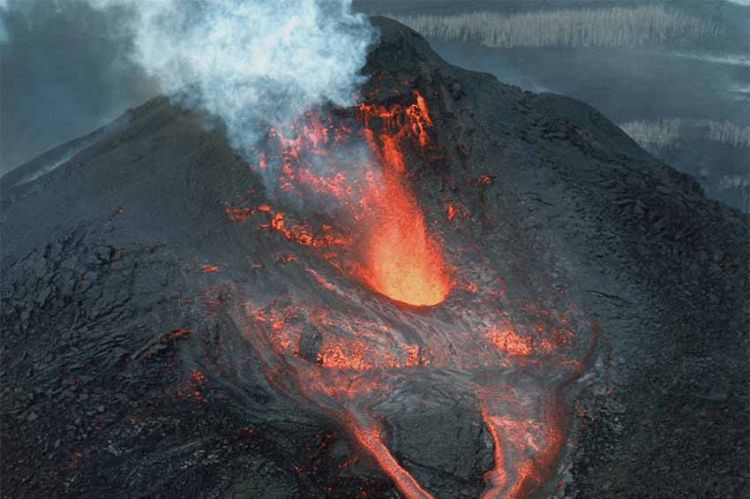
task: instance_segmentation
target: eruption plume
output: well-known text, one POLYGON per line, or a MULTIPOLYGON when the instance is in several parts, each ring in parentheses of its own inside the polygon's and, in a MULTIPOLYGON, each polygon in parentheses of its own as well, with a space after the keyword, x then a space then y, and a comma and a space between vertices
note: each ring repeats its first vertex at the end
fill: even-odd
POLYGON ((351 13, 349 0, 285 0, 281 1, 243 0, 87 0, 94 8, 123 10, 131 21, 128 27, 133 40, 133 58, 146 72, 157 80, 165 92, 178 98, 182 103, 203 109, 221 119, 233 146, 243 152, 252 147, 265 126, 281 126, 297 118, 306 110, 324 103, 350 105, 363 78, 359 73, 375 33, 365 16, 351 13))

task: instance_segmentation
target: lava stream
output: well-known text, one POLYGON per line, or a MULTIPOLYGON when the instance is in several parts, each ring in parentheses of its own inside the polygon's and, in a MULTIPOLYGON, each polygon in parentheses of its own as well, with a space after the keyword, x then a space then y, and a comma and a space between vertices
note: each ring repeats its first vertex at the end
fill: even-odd
POLYGON ((408 499, 433 499, 432 495, 423 488, 410 473, 399 464, 383 441, 380 428, 374 423, 352 414, 347 422, 349 431, 354 437, 358 444, 374 458, 380 467, 408 499))
MULTIPOLYGON (((423 158, 432 145, 430 131, 433 126, 426 100, 415 90, 413 105, 362 104, 352 113, 322 117, 310 112, 296 129, 270 132, 266 150, 259 154, 258 170, 278 181, 277 189, 292 206, 301 202, 312 219, 301 220, 298 213, 283 213, 266 204, 225 208, 228 219, 240 223, 260 218, 259 228, 300 246, 300 256, 253 269, 256 277, 291 284, 285 291, 269 295, 263 287, 249 286, 239 314, 247 337, 261 356, 267 377, 278 390, 335 418, 407 498, 432 497, 388 449, 379 417, 388 422, 390 404, 406 394, 421 376, 434 389, 425 392, 425 403, 432 397, 448 403, 468 399, 475 403, 493 443, 494 467, 484 474, 484 498, 522 498, 539 489, 549 478, 562 449, 564 432, 563 402, 551 393, 580 374, 587 362, 580 357, 593 328, 564 300, 550 308, 535 301, 536 295, 522 293, 511 301, 502 277, 482 252, 482 247, 451 239, 451 268, 444 259, 439 237, 432 233, 409 180, 409 158, 423 158), (429 307, 440 305, 440 314, 418 313, 406 306, 429 307), (368 299, 372 290, 397 303, 389 304, 368 299)), ((462 204, 449 205, 448 217, 455 225, 471 216, 462 204)))
POLYGON ((484 477, 485 481, 489 485, 489 489, 483 494, 482 499, 492 499, 499 497, 505 487, 507 480, 505 469, 504 454, 501 446, 502 442, 499 428, 490 416, 486 407, 481 407, 481 413, 485 426, 489 432, 493 443, 493 452, 494 464, 492 469, 486 472, 484 477))
MULTIPOLYGON (((356 118, 362 127, 361 136, 351 134, 349 128, 330 125, 315 113, 308 113, 305 122, 286 130, 272 130, 269 137, 277 149, 276 154, 259 154, 259 169, 264 172, 274 169, 279 172, 278 187, 281 192, 298 195, 304 199, 325 199, 323 210, 334 211, 337 219, 351 225, 352 239, 358 242, 355 252, 338 265, 350 275, 375 291, 397 302, 420 307, 438 305, 446 299, 452 288, 450 274, 437 239, 429 233, 425 217, 407 181, 406 151, 419 151, 431 146, 428 130, 433 127, 426 101, 419 93, 414 92, 415 103, 405 107, 397 104, 388 108, 376 105, 363 104, 357 108, 356 118), (369 149, 367 157, 352 158, 352 151, 360 151, 362 135, 369 149)), ((284 213, 276 213, 270 227, 305 245, 315 245, 308 231, 298 228, 295 233, 284 225, 284 213)))
MULTIPOLYGON (((482 499, 514 499, 526 497, 546 482, 562 449, 564 441, 564 427, 561 407, 562 401, 553 396, 541 396, 541 419, 527 416, 493 415, 488 407, 492 400, 480 402, 480 408, 483 421, 492 438, 494 450, 494 467, 483 477, 490 487, 482 494, 482 499), (507 468, 510 460, 513 464, 514 475, 509 476, 507 468)), ((515 409, 522 408, 525 404, 519 403, 515 409)))

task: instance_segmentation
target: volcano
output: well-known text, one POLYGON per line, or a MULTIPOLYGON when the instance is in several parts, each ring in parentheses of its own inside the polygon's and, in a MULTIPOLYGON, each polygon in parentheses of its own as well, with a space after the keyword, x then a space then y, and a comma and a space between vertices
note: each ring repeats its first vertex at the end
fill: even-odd
POLYGON ((48 153, 2 177, 2 494, 11 497, 624 497, 740 496, 748 494, 748 267, 749 217, 705 197, 695 181, 653 158, 593 108, 566 97, 528 92, 444 63, 415 32, 387 18, 373 17, 381 38, 369 55, 361 100, 348 108, 313 109, 286 129, 271 129, 249 157, 234 151, 214 118, 160 97, 132 110, 107 127, 48 153))

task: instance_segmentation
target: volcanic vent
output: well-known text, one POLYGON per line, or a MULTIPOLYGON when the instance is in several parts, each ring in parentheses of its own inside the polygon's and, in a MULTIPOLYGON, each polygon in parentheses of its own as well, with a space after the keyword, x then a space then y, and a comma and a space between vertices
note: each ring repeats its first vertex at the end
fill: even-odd
MULTIPOLYGON (((294 288, 282 292, 235 281, 231 294, 235 307, 231 313, 244 337, 261 357, 269 379, 287 396, 317 408, 340 423, 407 497, 429 497, 433 494, 391 452, 385 427, 389 419, 419 412, 425 404, 454 405, 458 399, 466 411, 480 416, 494 449, 492 468, 485 473, 486 496, 525 496, 547 480, 560 453, 565 431, 561 389, 582 372, 593 340, 593 326, 564 295, 543 292, 541 300, 527 289, 509 290, 492 256, 479 238, 460 231, 482 221, 472 221, 471 210, 481 210, 481 192, 488 187, 489 176, 469 181, 468 196, 437 186, 456 182, 452 156, 441 148, 428 101, 421 92, 435 92, 430 87, 384 70, 373 80, 365 102, 350 110, 328 110, 324 118, 313 112, 288 130, 273 130, 258 154, 259 170, 270 175, 287 207, 302 203, 291 224, 286 213, 262 204, 242 222, 268 230, 269 241, 287 240, 293 244, 282 265, 257 270, 276 282, 295 283, 294 288), (423 201, 411 190, 418 175, 441 195, 423 201), (462 206, 460 221, 450 214, 451 206, 462 206), (313 277, 312 281, 300 281, 302 272, 313 277), (363 154, 355 154, 362 143, 367 146, 363 154)), ((226 209, 229 214, 254 210, 247 202, 226 209)))
POLYGON ((403 106, 395 104, 388 108, 363 103, 348 115, 340 111, 335 115, 328 111, 325 118, 314 112, 307 113, 301 122, 281 130, 271 129, 267 143, 258 148, 258 169, 266 179, 271 191, 278 193, 281 199, 305 203, 304 209, 317 208, 326 210, 340 227, 336 230, 329 224, 321 224, 318 236, 303 229, 287 228, 284 213, 277 213, 266 205, 258 209, 272 216, 268 227, 305 246, 331 249, 323 257, 353 278, 365 283, 375 291, 396 301, 415 306, 430 306, 442 303, 451 289, 450 277, 438 242, 428 233, 425 218, 409 186, 406 168, 405 149, 411 147, 424 151, 431 146, 428 130, 432 125, 426 100, 414 89, 413 104, 403 106), (349 253, 344 260, 334 250, 349 253))
MULTIPOLYGON (((334 419, 407 497, 432 497, 431 487, 392 453, 387 427, 390 419, 420 414, 425 406, 458 406, 482 423, 493 451, 482 485, 471 485, 489 497, 524 497, 550 479, 564 442, 565 421, 562 389, 583 372, 593 343, 594 325, 560 290, 537 290, 522 283, 510 288, 499 265, 513 254, 498 255, 487 249, 485 240, 497 229, 482 219, 482 197, 495 180, 489 173, 466 179, 466 167, 439 128, 452 120, 440 94, 447 90, 416 78, 411 67, 402 72, 393 67, 373 68, 383 57, 376 52, 371 59, 372 78, 359 104, 351 109, 324 109, 310 112, 295 125, 270 131, 267 140, 257 147, 257 168, 280 209, 250 195, 226 208, 228 214, 248 213, 240 222, 269 231, 265 238, 270 245, 291 243, 281 265, 263 266, 248 279, 232 283, 230 315, 262 361, 265 375, 281 393, 334 419), (284 290, 253 285, 256 280, 287 283, 284 290)), ((544 279, 531 254, 523 256, 524 278, 544 279)))
MULTIPOLYGON (((651 302, 636 303, 649 289, 622 269, 644 269, 632 256, 641 222, 609 224, 628 203, 612 203, 608 187, 616 175, 628 175, 631 197, 649 205, 655 221, 670 217, 672 203, 710 206, 685 178, 657 164, 602 116, 579 103, 552 96, 536 96, 443 63, 417 34, 392 21, 374 18, 382 36, 364 68, 370 79, 352 106, 314 108, 290 126, 269 129, 246 160, 231 149, 221 128, 206 129, 206 117, 158 99, 132 111, 59 169, 26 184, 19 180, 71 153, 65 145, 3 179, 4 229, 20 233, 3 256, 3 330, 14 362, 1 373, 17 387, 3 394, 15 439, 4 442, 3 485, 6 490, 105 496, 170 494, 258 497, 388 497, 396 490, 404 497, 519 497, 557 492, 574 457, 568 452, 574 417, 587 421, 589 407, 574 400, 578 387, 592 387, 604 398, 609 357, 599 355, 599 328, 588 308, 629 341, 679 321, 658 320, 651 302), (629 292, 634 321, 625 323, 608 299, 629 292), (641 180, 665 186, 666 194, 640 188, 641 180)), ((693 246, 711 253, 712 238, 700 239, 702 221, 680 221, 693 246)), ((648 242, 661 253, 667 236, 648 233, 648 242)), ((711 208, 729 226, 738 222, 718 208, 711 208)), ((577 462, 596 464, 588 453, 577 462)))

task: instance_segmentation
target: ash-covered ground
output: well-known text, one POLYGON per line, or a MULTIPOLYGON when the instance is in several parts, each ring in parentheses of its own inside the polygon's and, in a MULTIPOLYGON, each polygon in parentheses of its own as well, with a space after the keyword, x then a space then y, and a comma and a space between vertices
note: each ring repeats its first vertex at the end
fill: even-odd
MULTIPOLYGON (((372 18, 382 33, 364 71, 371 77, 362 92, 370 104, 384 107, 412 105, 415 95, 424 96, 432 123, 428 149, 408 149, 406 176, 429 229, 441 242, 455 282, 446 302, 430 310, 412 310, 377 295, 268 222, 266 204, 285 211, 288 219, 313 223, 318 215, 303 204, 283 203, 269 194, 257 173, 227 143, 224 132, 208 118, 159 98, 129 112, 104 130, 54 150, 2 177, 2 495, 10 497, 391 497, 412 492, 365 432, 377 421, 380 442, 418 486, 436 497, 477 497, 485 491, 572 497, 742 497, 749 493, 748 335, 748 216, 705 197, 696 182, 650 156, 594 109, 570 98, 527 92, 443 63, 417 34, 385 18, 372 18), (304 383, 325 369, 326 330, 310 329, 319 306, 348 319, 366 320, 419 346, 412 370, 402 369, 409 359, 368 371, 372 358, 342 377, 365 381, 351 399, 324 397, 304 383), (492 364, 469 335, 452 345, 455 323, 482 325, 497 309, 522 325, 543 323, 539 336, 561 330, 559 344, 504 342, 506 357, 492 364), (302 330, 299 350, 287 357, 265 342, 273 330, 244 322, 249 299, 255 321, 290 324, 302 330), (506 481, 525 480, 519 488, 499 487, 498 457, 505 455, 506 481), (523 447, 509 429, 543 440, 523 447)), ((332 119, 348 119, 342 109, 332 119)))

